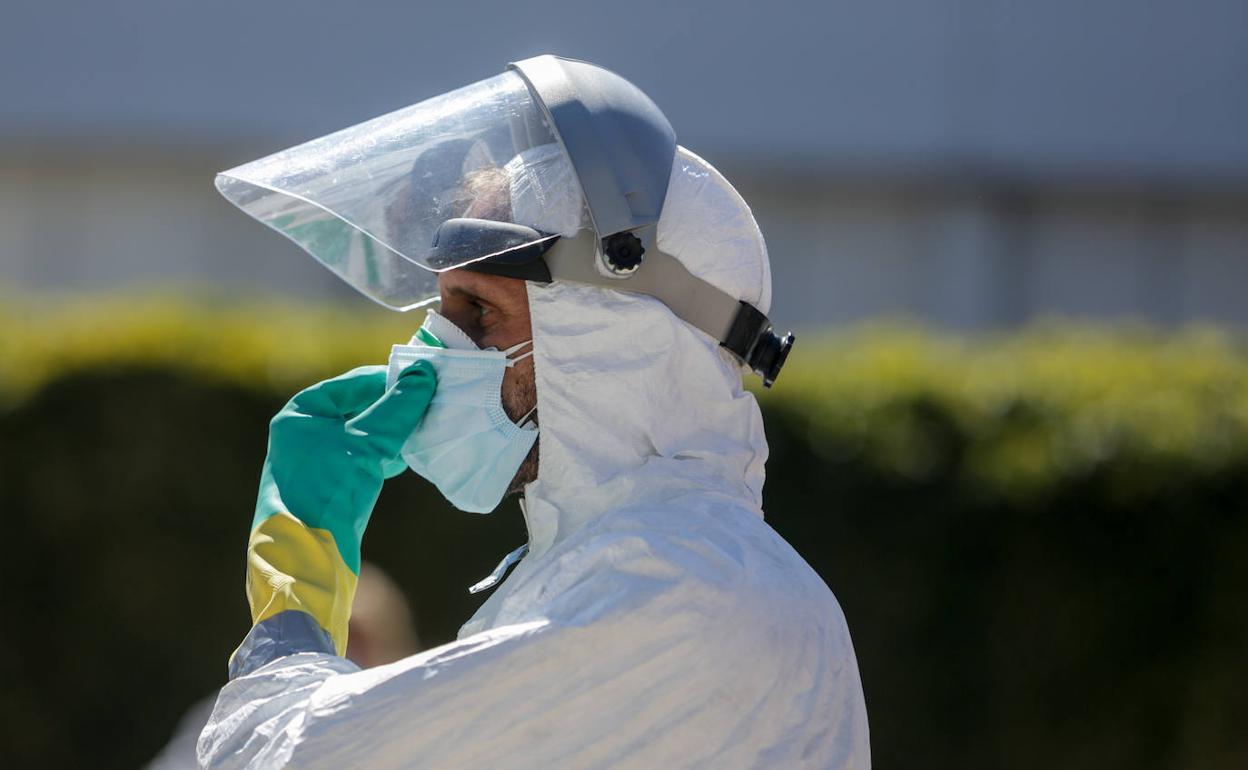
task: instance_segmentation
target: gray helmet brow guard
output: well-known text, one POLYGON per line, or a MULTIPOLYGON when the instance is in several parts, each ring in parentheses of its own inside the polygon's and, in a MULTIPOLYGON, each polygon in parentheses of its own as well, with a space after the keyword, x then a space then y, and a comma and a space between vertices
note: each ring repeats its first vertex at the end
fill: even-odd
POLYGON ((794 335, 777 336, 765 314, 690 273, 679 260, 657 248, 657 230, 676 153, 675 135, 667 119, 646 95, 622 77, 589 63, 544 55, 511 64, 503 73, 222 172, 214 180, 222 195, 241 210, 294 242, 360 292, 391 309, 406 311, 437 301, 437 274, 459 268, 541 282, 565 281, 648 295, 662 301, 677 317, 709 334, 771 386, 788 356, 794 335), (535 174, 527 211, 517 211, 514 185, 531 171, 535 174), (544 188, 547 173, 559 183, 544 188))
POLYGON ((675 133, 664 115, 644 93, 619 75, 588 63, 544 54, 508 65, 522 76, 575 169, 593 227, 570 238, 544 234, 523 225, 468 218, 448 219, 439 229, 431 262, 441 262, 437 253, 459 254, 472 242, 470 250, 494 255, 463 265, 464 269, 540 282, 565 281, 648 295, 660 300, 679 318, 712 336, 771 387, 784 364, 795 339, 793 332, 778 336, 767 316, 749 303, 738 300, 689 272, 678 259, 658 249, 656 233, 676 151, 675 133))

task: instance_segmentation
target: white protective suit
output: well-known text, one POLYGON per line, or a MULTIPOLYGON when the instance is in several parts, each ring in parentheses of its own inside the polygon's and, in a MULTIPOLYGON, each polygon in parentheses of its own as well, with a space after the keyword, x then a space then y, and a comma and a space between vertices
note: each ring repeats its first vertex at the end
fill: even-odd
MULTIPOLYGON (((710 337, 680 321, 653 298, 578 285, 529 283, 540 430, 540 475, 523 494, 530 552, 460 632, 459 641, 365 672, 339 656, 308 652, 280 658, 226 685, 198 745, 201 762, 227 767, 614 768, 868 768, 867 720, 857 665, 843 614, 828 587, 764 521, 761 507, 767 446, 757 401, 742 386, 742 370, 710 337)), ((762 235, 742 198, 709 164, 680 147, 658 231, 659 245, 708 282, 766 312, 770 302, 770 276, 762 235)))

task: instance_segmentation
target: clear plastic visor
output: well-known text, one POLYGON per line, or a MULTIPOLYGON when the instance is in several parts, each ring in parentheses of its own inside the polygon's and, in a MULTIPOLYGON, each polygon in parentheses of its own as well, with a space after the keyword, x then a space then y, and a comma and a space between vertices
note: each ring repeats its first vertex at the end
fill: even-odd
MULTIPOLYGON (((562 148, 519 74, 508 72, 223 172, 216 177, 217 190, 244 212, 288 237, 366 296, 393 309, 406 310, 424 305, 437 298, 437 273, 496 255, 501 249, 498 239, 438 244, 439 229, 450 219, 467 218, 522 225, 570 236, 586 221, 580 187, 562 148), (554 221, 548 221, 552 203, 561 211, 554 221)), ((522 232, 505 243, 508 250, 535 239, 522 232)))

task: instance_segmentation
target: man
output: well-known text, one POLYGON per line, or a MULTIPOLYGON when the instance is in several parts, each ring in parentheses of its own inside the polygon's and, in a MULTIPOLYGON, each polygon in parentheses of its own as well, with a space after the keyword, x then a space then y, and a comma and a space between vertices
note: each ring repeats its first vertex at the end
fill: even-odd
POLYGON ((421 302, 421 270, 434 269, 441 306, 408 346, 396 346, 390 367, 366 367, 301 392, 274 420, 249 551, 248 593, 256 625, 231 660, 231 677, 199 742, 200 762, 222 766, 586 768, 868 768, 867 722, 856 663, 843 615, 827 586, 763 520, 761 504, 767 450, 759 408, 741 380, 748 368, 773 381, 792 341, 770 333, 770 272, 761 234, 744 201, 709 164, 676 144, 658 109, 619 77, 582 63, 539 56, 496 78, 228 173, 217 184, 241 208, 292 238, 373 299, 401 309, 421 302), (341 657, 362 533, 383 480, 406 466, 423 474, 461 509, 488 511, 508 492, 519 492, 530 539, 512 573, 462 628, 457 642, 366 672, 341 657))

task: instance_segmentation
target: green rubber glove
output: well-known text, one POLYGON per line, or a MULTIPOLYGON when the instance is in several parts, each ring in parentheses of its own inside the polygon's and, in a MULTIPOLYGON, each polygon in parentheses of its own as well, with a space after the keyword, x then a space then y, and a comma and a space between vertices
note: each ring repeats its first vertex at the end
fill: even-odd
POLYGON ((259 496, 252 526, 254 532, 268 517, 284 512, 292 515, 307 527, 331 533, 345 565, 358 576, 361 539, 385 479, 398 475, 406 467, 400 455, 401 448, 423 418, 437 385, 433 365, 421 360, 403 370, 393 388, 385 389, 387 368, 383 366, 362 367, 309 387, 299 393, 271 420, 268 453, 262 473, 259 496))

